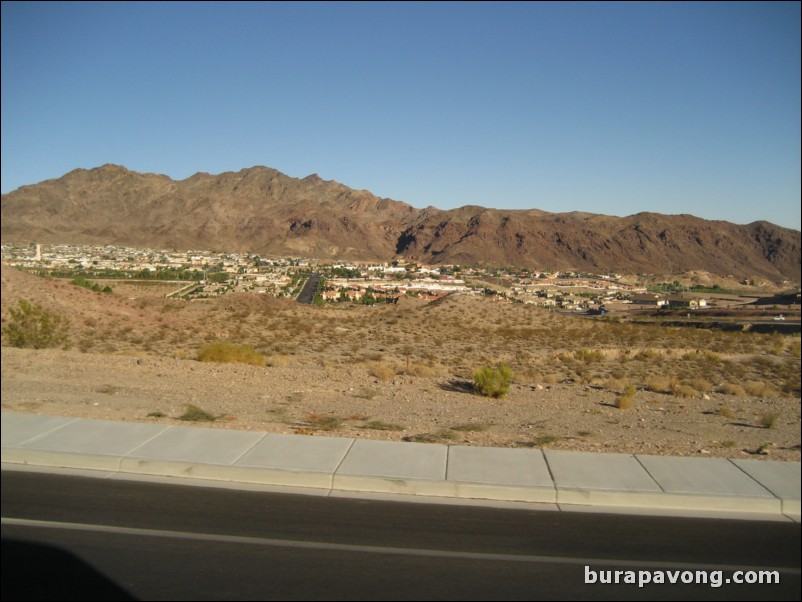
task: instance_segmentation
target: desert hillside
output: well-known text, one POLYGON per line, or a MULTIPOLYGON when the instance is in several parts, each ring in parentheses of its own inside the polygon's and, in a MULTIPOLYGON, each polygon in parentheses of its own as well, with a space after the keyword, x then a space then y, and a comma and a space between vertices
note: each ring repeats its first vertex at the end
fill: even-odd
POLYGON ((506 304, 460 293, 429 303, 407 298, 397 305, 314 307, 263 295, 237 294, 201 302, 164 299, 167 287, 113 282, 113 293, 94 292, 62 280, 42 278, 2 266, 2 314, 4 331, 13 320, 11 312, 22 298, 69 321, 66 349, 18 349, 9 347, 4 334, 2 356, 2 406, 9 410, 121 420, 184 423, 191 405, 205 412, 211 426, 278 432, 467 444, 662 454, 800 460, 800 336, 669 328, 566 316, 524 304, 506 304), (501 363, 509 365, 514 377, 507 396, 496 399, 476 394, 473 383, 476 370, 501 363), (199 354, 211 344, 248 345, 257 361, 253 364, 198 361, 199 354))

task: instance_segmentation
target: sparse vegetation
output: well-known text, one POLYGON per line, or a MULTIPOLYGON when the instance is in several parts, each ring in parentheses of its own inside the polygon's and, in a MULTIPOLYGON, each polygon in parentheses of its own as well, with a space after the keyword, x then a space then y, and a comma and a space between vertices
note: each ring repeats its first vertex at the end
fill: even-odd
POLYGON ((718 407, 717 414, 723 417, 732 419, 736 416, 735 412, 729 407, 725 405, 718 407))
POLYGON ((65 317, 48 311, 24 299, 18 299, 18 308, 9 308, 9 322, 2 330, 8 344, 14 347, 40 349, 66 346, 68 342, 68 334, 69 322, 65 317))
POLYGON ((483 432, 487 430, 491 425, 486 423, 465 423, 449 427, 453 430, 459 432, 483 432))
POLYGON ((187 404, 184 414, 178 417, 179 420, 194 422, 211 422, 216 421, 217 417, 193 404, 187 404))
POLYGON ((249 345, 241 345, 221 342, 217 342, 203 346, 199 352, 197 357, 198 361, 205 362, 232 363, 240 363, 258 366, 264 366, 266 361, 264 356, 249 345))
POLYGON ((376 390, 366 387, 362 387, 356 392, 352 396, 363 399, 370 400, 374 398, 379 394, 376 390))
POLYGON ((760 416, 760 422, 761 426, 768 429, 772 429, 776 428, 780 416, 776 413, 765 413, 760 416))
POLYGON ((341 417, 321 415, 312 411, 307 417, 307 423, 309 427, 314 430, 329 431, 336 430, 342 427, 343 421, 341 417))
POLYGON ((632 384, 627 384, 623 389, 622 394, 616 398, 616 407, 623 410, 633 409, 634 404, 634 400, 636 393, 636 389, 632 384))
POLYGON ((370 375, 382 381, 388 381, 392 379, 396 376, 396 371, 394 367, 386 363, 374 363, 369 370, 370 375))
POLYGON ((453 440, 456 438, 456 434, 450 429, 441 429, 433 433, 424 433, 403 437, 403 440, 408 442, 429 443, 440 443, 453 440))
POLYGON ((745 396, 746 394, 745 389, 741 385, 733 383, 725 383, 719 388, 719 392, 729 395, 738 396, 745 396))
MULTIPOLYGON (((697 453, 702 440, 714 456, 736 455, 756 448, 769 433, 777 444, 773 457, 798 460, 799 452, 785 434, 798 424, 800 379, 798 354, 799 335, 767 335, 757 331, 722 331, 631 322, 629 317, 586 319, 521 304, 501 303, 466 294, 448 297, 427 305, 422 299, 403 299, 397 306, 381 304, 369 307, 351 303, 314 308, 263 295, 237 294, 200 301, 157 298, 170 291, 167 286, 148 298, 146 288, 114 283, 112 295, 88 294, 65 280, 49 279, 42 293, 27 281, 16 289, 35 302, 71 317, 70 338, 85 354, 37 353, 4 349, 23 358, 35 355, 38 363, 56 355, 92 366, 100 354, 131 355, 144 361, 131 360, 133 377, 164 384, 172 378, 175 361, 197 359, 200 347, 222 341, 251 346, 272 369, 261 369, 181 362, 205 389, 190 380, 183 393, 167 398, 134 399, 135 386, 101 371, 86 392, 105 411, 123 416, 127 406, 142 420, 153 407, 163 407, 172 419, 183 411, 182 401, 194 401, 223 421, 222 412, 234 413, 241 428, 326 434, 305 420, 310 410, 342 419, 341 430, 376 439, 400 439, 387 425, 406 425, 406 432, 432 441, 449 441, 438 433, 446 425, 448 435, 475 445, 511 445, 553 432, 563 434, 562 449, 609 446, 610 452, 634 437, 653 442, 652 453, 697 453), (506 365, 516 378, 501 402, 465 393, 480 393, 473 378, 476 367, 506 365), (627 398, 627 385, 637 390, 632 411, 615 410, 617 396, 627 398), (782 417, 771 432, 761 427, 760 414, 777 413, 782 417), (234 400, 243 383, 254 381, 257 390, 234 400), (579 429, 597 434, 591 441, 568 436, 579 429), (728 453, 720 441, 737 439, 738 449, 728 453), (538 425, 537 420, 553 414, 557 420, 549 426, 538 425), (124 397, 113 388, 120 385, 127 403, 110 403, 124 397), (478 423, 495 424, 491 429, 477 430, 478 423), (680 447, 693 439, 697 449, 680 447), (286 407, 280 415, 269 408, 286 407)), ((10 293, 4 279, 4 336, 18 298, 10 293)), ((4 381, 25 363, 7 372, 4 360, 4 381)), ((17 399, 17 408, 29 400, 17 399)))
POLYGON ((390 431, 403 431, 406 427, 397 424, 384 422, 380 420, 372 420, 365 423, 362 428, 371 430, 390 431))
POLYGON ((500 364, 495 367, 487 366, 474 372, 474 386, 477 392, 483 396, 495 398, 503 398, 508 392, 513 379, 513 374, 509 367, 505 364, 500 364))
POLYGON ((692 398, 697 397, 697 390, 689 385, 682 384, 678 384, 671 389, 675 397, 682 398, 692 398))
POLYGON ((108 285, 102 286, 97 283, 91 281, 84 278, 79 277, 72 280, 72 284, 86 288, 95 292, 112 293, 113 289, 108 285))

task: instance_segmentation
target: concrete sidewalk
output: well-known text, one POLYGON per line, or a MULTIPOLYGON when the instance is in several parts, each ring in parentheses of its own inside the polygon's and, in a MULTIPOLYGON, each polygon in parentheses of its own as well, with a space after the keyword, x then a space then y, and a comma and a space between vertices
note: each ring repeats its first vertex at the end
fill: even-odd
POLYGON ((2 412, 2 463, 90 470, 120 474, 186 478, 298 488, 334 495, 372 496, 386 494, 455 501, 488 500, 567 510, 722 516, 800 521, 800 462, 787 462, 574 452, 534 449, 490 448, 291 435, 140 423, 131 423, 2 412))

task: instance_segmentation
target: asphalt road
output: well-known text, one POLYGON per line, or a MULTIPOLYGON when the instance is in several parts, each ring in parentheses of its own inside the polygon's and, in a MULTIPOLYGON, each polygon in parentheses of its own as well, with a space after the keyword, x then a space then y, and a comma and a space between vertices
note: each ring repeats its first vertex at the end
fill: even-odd
POLYGON ((520 600, 609 599, 800 600, 800 525, 791 523, 665 518, 355 500, 9 471, 2 472, 2 599, 191 599, 195 600, 282 599, 520 600), (657 574, 688 578, 703 570, 708 584, 585 584, 586 575, 600 577, 608 570, 624 571, 618 579, 657 574), (780 584, 711 586, 710 580, 734 578, 737 570, 778 570, 780 584))
POLYGON ((308 278, 303 287, 296 300, 298 303, 311 304, 313 303, 317 288, 321 278, 321 274, 314 273, 308 278))

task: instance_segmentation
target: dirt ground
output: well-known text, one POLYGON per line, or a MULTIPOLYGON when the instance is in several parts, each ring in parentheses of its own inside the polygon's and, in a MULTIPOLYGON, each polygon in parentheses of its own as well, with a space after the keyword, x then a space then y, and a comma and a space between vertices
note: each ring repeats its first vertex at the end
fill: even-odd
POLYGON ((742 457, 800 461, 799 401, 782 397, 758 399, 712 393, 701 399, 679 399, 671 395, 638 390, 631 410, 617 409, 613 392, 579 384, 513 385, 508 396, 499 400, 472 394, 469 382, 458 378, 397 375, 386 381, 373 377, 365 367, 328 368, 320 366, 261 367, 239 364, 217 364, 139 354, 102 354, 57 350, 2 349, 2 406, 4 410, 122 421, 150 422, 260 431, 377 439, 425 441, 465 445, 547 447, 552 449, 688 456, 742 457), (191 404, 211 415, 212 421, 180 420, 191 404), (772 427, 765 426, 766 416, 773 417, 772 427))

